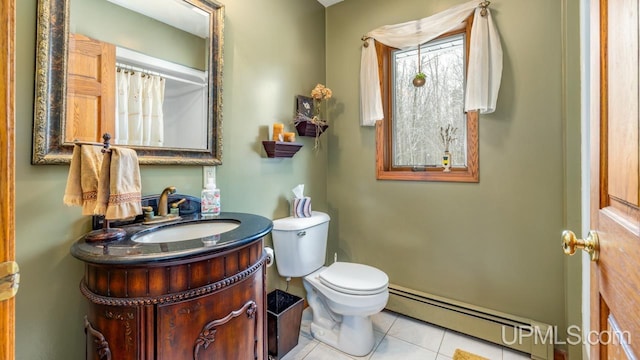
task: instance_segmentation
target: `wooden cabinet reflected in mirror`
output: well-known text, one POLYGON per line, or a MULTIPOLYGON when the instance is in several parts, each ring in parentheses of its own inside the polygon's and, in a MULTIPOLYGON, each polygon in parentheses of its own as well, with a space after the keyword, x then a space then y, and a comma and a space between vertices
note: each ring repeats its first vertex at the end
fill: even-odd
POLYGON ((36 86, 33 137, 32 164, 60 164, 69 163, 74 140, 100 142, 104 132, 112 134, 113 144, 135 148, 142 164, 174 164, 215 165, 221 163, 222 136, 222 35, 224 8, 211 0, 162 0, 168 4, 144 1, 127 1, 129 9, 120 6, 120 0, 38 0, 38 17, 36 67, 36 86), (161 105, 147 106, 152 110, 139 119, 131 116, 137 112, 127 113, 126 99, 122 97, 123 72, 132 78, 141 76, 143 82, 162 84, 152 90, 161 105), (184 24, 199 25, 189 29, 184 24), (194 13, 201 20, 193 21, 194 13), (188 99, 188 103, 178 101, 188 99))

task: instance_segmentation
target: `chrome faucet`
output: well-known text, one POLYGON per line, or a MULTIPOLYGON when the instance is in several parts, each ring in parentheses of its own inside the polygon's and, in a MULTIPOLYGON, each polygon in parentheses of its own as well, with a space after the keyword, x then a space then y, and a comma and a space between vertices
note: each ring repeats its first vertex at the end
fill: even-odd
POLYGON ((169 194, 173 194, 177 191, 176 190, 175 186, 169 186, 164 189, 161 194, 158 201, 158 205, 157 212, 158 216, 159 216, 163 217, 168 215, 168 196, 169 194))

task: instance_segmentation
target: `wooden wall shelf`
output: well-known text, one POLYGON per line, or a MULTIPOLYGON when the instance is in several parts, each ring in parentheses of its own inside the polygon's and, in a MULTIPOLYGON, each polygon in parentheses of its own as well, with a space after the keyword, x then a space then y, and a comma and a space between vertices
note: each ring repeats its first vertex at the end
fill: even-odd
POLYGON ((269 158, 291 158, 294 154, 298 152, 303 145, 298 143, 291 142, 269 141, 262 141, 263 146, 269 158))
POLYGON ((315 137, 320 135, 324 133, 329 126, 328 125, 319 126, 309 121, 302 121, 296 124, 296 130, 300 136, 315 137))

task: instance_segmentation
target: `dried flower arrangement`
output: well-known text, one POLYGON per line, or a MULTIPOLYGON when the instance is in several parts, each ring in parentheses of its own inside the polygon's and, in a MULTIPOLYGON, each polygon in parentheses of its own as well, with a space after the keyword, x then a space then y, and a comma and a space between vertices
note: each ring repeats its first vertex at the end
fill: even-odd
POLYGON ((457 127, 453 127, 450 123, 444 129, 441 125, 440 128, 440 138, 444 146, 445 152, 449 152, 449 147, 451 143, 452 142, 458 138, 455 135, 457 131, 457 127))
POLYGON ((300 135, 305 136, 309 136, 300 132, 299 125, 307 123, 313 125, 315 129, 315 142, 314 149, 318 149, 319 145, 319 137, 328 126, 328 121, 322 117, 321 113, 322 111, 322 102, 331 98, 332 96, 332 90, 321 84, 317 84, 310 94, 313 101, 313 113, 312 117, 307 116, 299 110, 294 120, 295 125, 298 130, 300 135))

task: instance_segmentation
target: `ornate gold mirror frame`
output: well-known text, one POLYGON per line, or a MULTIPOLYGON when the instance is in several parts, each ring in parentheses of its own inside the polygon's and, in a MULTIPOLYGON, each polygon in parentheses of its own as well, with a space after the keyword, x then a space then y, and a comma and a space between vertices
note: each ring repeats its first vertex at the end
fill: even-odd
MULTIPOLYGON (((36 64, 34 108, 32 164, 65 164, 70 162, 73 147, 73 143, 64 141, 66 83, 69 13, 69 0, 38 0, 36 64)), ((224 6, 209 0, 184 0, 210 14, 210 48, 208 62, 208 122, 207 149, 193 149, 150 147, 135 147, 141 164, 219 165, 222 159, 222 74, 223 56, 222 52, 223 38, 224 6)))

